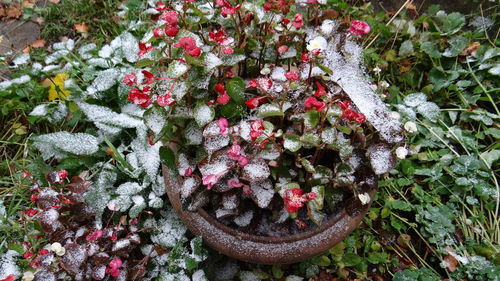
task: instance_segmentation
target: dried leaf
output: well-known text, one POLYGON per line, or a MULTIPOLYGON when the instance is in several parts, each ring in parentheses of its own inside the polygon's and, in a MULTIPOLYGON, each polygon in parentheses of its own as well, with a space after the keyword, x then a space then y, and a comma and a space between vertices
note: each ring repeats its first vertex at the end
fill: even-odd
POLYGON ((475 55, 475 52, 476 54, 478 48, 481 44, 480 43, 476 41, 477 42, 473 42, 460 53, 459 56, 468 56, 475 55))
POLYGON ((8 19, 16 19, 22 16, 22 10, 20 6, 11 6, 13 7, 8 7, 5 11, 5 17, 8 19))
POLYGON ((57 4, 61 1, 59 0, 50 0, 48 1, 54 4, 57 4))
POLYGON ((452 255, 447 255, 444 259, 443 261, 443 265, 451 272, 452 272, 456 271, 458 262, 452 255))
POLYGON ((79 24, 75 24, 73 28, 76 31, 80 33, 88 33, 88 27, 86 23, 84 22, 83 22, 79 24))
POLYGON ((32 9, 35 7, 35 1, 33 0, 23 0, 21 4, 22 7, 24 7, 32 9))
POLYGON ((46 42, 45 40, 41 39, 34 41, 30 46, 33 48, 41 48, 45 46, 46 42))

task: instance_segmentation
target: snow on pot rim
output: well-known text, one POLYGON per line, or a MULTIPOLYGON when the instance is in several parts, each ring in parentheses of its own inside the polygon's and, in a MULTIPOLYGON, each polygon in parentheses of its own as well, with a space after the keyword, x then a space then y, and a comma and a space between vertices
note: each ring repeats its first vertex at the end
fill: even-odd
MULTIPOLYGON (((184 210, 181 202, 179 177, 174 175, 169 168, 163 165, 162 170, 168 197, 173 207, 181 219, 193 234, 202 236, 205 243, 219 252, 230 257, 247 262, 259 264, 287 264, 299 262, 323 253, 341 241, 357 228, 372 203, 371 199, 366 205, 361 205, 357 199, 353 198, 348 200, 353 209, 348 212, 346 206, 330 217, 321 225, 316 228, 297 234, 279 237, 260 236, 242 232, 227 226, 210 215, 201 208, 194 212, 184 210)), ((366 192, 368 198, 373 198, 377 187, 371 186, 366 192)))

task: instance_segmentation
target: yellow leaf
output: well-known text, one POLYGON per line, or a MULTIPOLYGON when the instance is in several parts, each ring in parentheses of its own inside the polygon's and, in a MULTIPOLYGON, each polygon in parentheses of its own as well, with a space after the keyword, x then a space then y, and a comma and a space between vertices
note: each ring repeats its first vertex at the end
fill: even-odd
POLYGON ((64 99, 68 96, 70 95, 70 91, 64 89, 64 80, 70 77, 65 73, 59 73, 61 74, 57 74, 54 78, 50 79, 46 79, 40 84, 43 86, 50 86, 48 98, 50 102, 51 101, 59 98, 60 99, 64 99))
POLYGON ((74 30, 80 33, 87 33, 88 31, 88 27, 86 23, 84 22, 83 22, 79 24, 75 24, 73 28, 74 28, 74 30))

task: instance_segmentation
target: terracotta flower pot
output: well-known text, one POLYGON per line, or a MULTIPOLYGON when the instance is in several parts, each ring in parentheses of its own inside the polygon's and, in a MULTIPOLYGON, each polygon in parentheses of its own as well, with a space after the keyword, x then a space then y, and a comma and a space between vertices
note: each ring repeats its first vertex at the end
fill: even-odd
MULTIPOLYGON (((371 203, 363 205, 354 197, 347 200, 345 206, 321 225, 306 232, 282 237, 259 236, 241 232, 226 226, 211 216, 203 209, 193 212, 183 210, 180 195, 180 178, 174 175, 167 167, 163 166, 163 174, 167 193, 173 207, 181 219, 193 234, 202 236, 205 243, 214 249, 225 255, 242 261, 260 264, 286 264, 299 262, 311 257, 321 254, 340 242, 348 235, 355 230, 365 215, 371 203)), ((372 199, 376 189, 376 182, 364 189, 372 199)))

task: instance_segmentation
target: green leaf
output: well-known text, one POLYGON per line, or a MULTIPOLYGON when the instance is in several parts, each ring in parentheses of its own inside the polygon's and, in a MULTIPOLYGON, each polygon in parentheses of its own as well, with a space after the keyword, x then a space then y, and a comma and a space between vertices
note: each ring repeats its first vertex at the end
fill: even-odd
POLYGON ((307 133, 300 137, 300 141, 304 144, 307 144, 313 146, 318 146, 320 143, 320 138, 317 134, 307 133))
POLYGON ((346 266, 355 266, 359 264, 363 260, 362 257, 361 257, 354 253, 345 253, 343 257, 342 256, 342 261, 345 265, 346 266))
POLYGON ((125 160, 123 156, 110 141, 106 138, 104 139, 109 148, 112 150, 113 154, 113 156, 117 161, 122 166, 130 171, 132 171, 134 170, 130 164, 125 160))
POLYGON ((427 41, 420 44, 422 45, 420 46, 421 50, 425 52, 427 54, 432 58, 440 58, 441 56, 441 54, 439 50, 437 45, 432 42, 427 41))
POLYGON ((142 59, 137 62, 136 61, 135 68, 143 68, 154 64, 155 62, 154 60, 148 59, 142 59))
POLYGON ((389 257, 387 253, 383 252, 372 252, 368 254, 368 259, 367 257, 368 262, 372 263, 373 264, 377 264, 387 262, 389 261, 389 257))
POLYGON ((206 65, 204 61, 200 59, 196 58, 193 57, 186 54, 185 56, 184 54, 184 58, 188 64, 195 66, 197 66, 202 67, 206 65))
POLYGON ((304 115, 304 123, 306 127, 306 128, 311 129, 315 127, 319 122, 320 118, 320 114, 318 111, 314 110, 308 110, 304 115))
POLYGON ((231 100, 227 103, 227 104, 222 106, 221 109, 221 115, 229 119, 235 117, 240 116, 245 112, 245 108, 241 105, 231 100))
POLYGON ((202 127, 207 124, 213 120, 215 116, 215 112, 213 108, 209 106, 202 101, 201 101, 196 104, 196 105, 193 111, 195 121, 196 121, 199 127, 202 127))
POLYGON ((284 148, 292 152, 295 152, 299 150, 302 146, 302 144, 298 135, 292 134, 285 134, 283 138, 284 138, 284 145, 283 143, 284 148))
POLYGON ((448 57, 457 57, 467 46, 467 40, 465 37, 461 36, 456 36, 447 41, 450 46, 450 47, 443 52, 443 56, 448 57))
POLYGON ((282 278, 284 274, 283 270, 282 270, 280 265, 273 265, 272 268, 273 277, 277 279, 278 279, 282 278))
POLYGON ((391 200, 393 201, 389 201, 389 206, 393 209, 405 211, 410 211, 412 210, 412 206, 408 202, 401 200, 391 200))
POLYGON ((454 12, 446 16, 439 16, 439 18, 442 22, 442 29, 445 33, 442 34, 447 35, 453 34, 459 31, 465 24, 466 23, 465 16, 460 13, 456 12, 454 12))
POLYGON ((233 77, 233 78, 229 80, 226 84, 226 89, 228 94, 235 102, 239 104, 243 104, 245 100, 244 92, 245 90, 245 84, 244 80, 240 77, 233 77))
POLYGON ((460 175, 464 175, 468 174, 469 171, 474 171, 480 167, 480 162, 474 156, 462 155, 455 160, 453 165, 450 166, 451 171, 460 175))
POLYGON ((325 188, 324 186, 315 186, 311 188, 311 192, 313 192, 316 194, 316 198, 313 200, 308 201, 308 204, 309 208, 316 210, 322 210, 324 206, 325 188))
POLYGON ((487 129, 483 132, 487 135, 493 136, 496 139, 500 138, 500 129, 494 128, 489 128, 487 129))
POLYGON ((265 118, 267 117, 280 116, 284 116, 284 112, 281 109, 277 104, 272 103, 270 104, 264 104, 259 107, 257 112, 258 116, 265 118))
POLYGON ((411 56, 414 54, 414 50, 413 43, 411 40, 407 40, 402 43, 400 48, 399 51, 399 56, 402 57, 406 57, 411 56))
POLYGON ((302 160, 301 158, 301 164, 307 172, 311 173, 315 173, 315 171, 314 167, 307 159, 303 158, 302 160))
POLYGON ((485 160, 487 166, 490 170, 494 162, 498 161, 499 158, 500 160, 500 150, 498 149, 492 149, 494 150, 484 152, 480 154, 483 159, 485 160))
POLYGON ((434 66, 429 73, 429 80, 434 86, 433 90, 438 91, 443 88, 447 87, 455 80, 459 77, 459 73, 456 71, 444 71, 441 69, 435 67, 434 66))
POLYGON ((178 78, 180 77, 188 71, 188 65, 177 60, 170 63, 167 69, 167 74, 169 78, 178 78))
POLYGON ((184 262, 185 260, 186 269, 188 270, 192 270, 197 268, 198 266, 198 262, 197 262, 193 259, 189 257, 185 257, 184 262))
POLYGON ((333 73, 333 71, 331 69, 324 65, 320 63, 317 63, 317 66, 326 73, 330 75, 334 74, 333 73))
POLYGON ((172 149, 166 146, 162 146, 160 149, 160 159, 169 169, 174 170, 176 169, 176 156, 172 149))

